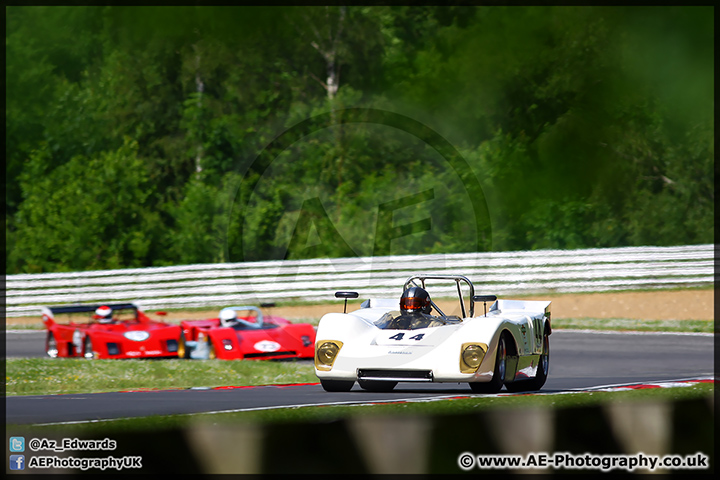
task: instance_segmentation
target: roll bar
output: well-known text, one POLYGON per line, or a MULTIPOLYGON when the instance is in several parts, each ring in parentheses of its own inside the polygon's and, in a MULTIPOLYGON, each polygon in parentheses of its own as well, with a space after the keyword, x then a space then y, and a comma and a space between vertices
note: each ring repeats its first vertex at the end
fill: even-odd
MULTIPOLYGON (((411 286, 420 286, 425 289, 425 281, 429 279, 434 280, 448 280, 455 281, 457 288, 463 318, 472 317, 474 316, 475 291, 474 286, 470 280, 466 277, 461 275, 450 275, 432 274, 426 275, 422 274, 409 277, 404 284, 403 291, 411 286), (470 291, 469 311, 469 315, 467 315, 461 288, 460 283, 461 281, 466 283, 469 287, 470 291), (415 280, 419 280, 422 285, 416 285, 415 280)), ((446 316, 437 306, 431 299, 432 306, 443 316, 446 316)))

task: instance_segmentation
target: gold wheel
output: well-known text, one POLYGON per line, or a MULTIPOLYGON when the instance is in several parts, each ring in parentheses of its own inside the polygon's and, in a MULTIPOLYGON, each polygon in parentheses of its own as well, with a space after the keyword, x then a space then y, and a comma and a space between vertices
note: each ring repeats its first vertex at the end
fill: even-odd
POLYGON ((178 358, 183 359, 184 359, 188 358, 187 353, 186 341, 185 338, 184 333, 181 333, 178 343, 178 348, 177 352, 178 358))
POLYGON ((212 341, 209 335, 207 340, 208 346, 208 359, 209 359, 213 360, 217 358, 216 351, 212 341))

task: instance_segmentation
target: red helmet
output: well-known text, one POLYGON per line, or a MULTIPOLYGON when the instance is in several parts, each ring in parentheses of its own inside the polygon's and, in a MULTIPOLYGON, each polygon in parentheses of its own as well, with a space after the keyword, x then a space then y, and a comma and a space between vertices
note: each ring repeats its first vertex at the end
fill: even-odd
POLYGON ((94 317, 101 323, 108 323, 112 321, 112 308, 103 305, 96 309, 94 317))
POLYGON ((400 308, 402 312, 419 312, 429 314, 432 308, 430 297, 427 291, 419 287, 411 287, 406 290, 403 293, 400 300, 400 308))

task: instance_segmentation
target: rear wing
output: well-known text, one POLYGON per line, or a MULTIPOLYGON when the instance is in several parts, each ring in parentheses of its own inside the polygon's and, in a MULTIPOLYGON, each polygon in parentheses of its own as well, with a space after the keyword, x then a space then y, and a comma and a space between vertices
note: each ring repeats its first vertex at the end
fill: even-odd
POLYGON ((140 321, 144 321, 147 319, 138 305, 131 303, 118 303, 116 304, 104 304, 82 305, 69 305, 57 306, 41 307, 42 321, 49 326, 55 323, 55 316, 59 314, 69 314, 76 313, 93 312, 101 306, 108 306, 113 312, 117 310, 134 310, 136 319, 140 321))
POLYGON ((515 311, 519 310, 524 311, 542 313, 549 313, 551 302, 549 301, 537 301, 515 300, 498 300, 490 307, 490 311, 496 310, 507 311, 515 311))
POLYGON ((542 316, 549 321, 551 317, 551 301, 534 301, 512 300, 497 300, 492 305, 488 311, 497 311, 507 313, 518 313, 536 316, 542 316))

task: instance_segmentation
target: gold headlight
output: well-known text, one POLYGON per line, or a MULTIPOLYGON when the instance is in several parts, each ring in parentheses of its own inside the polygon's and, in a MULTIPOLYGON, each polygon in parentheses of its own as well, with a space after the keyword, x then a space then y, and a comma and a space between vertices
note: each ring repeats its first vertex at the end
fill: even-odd
POLYGON ((342 347, 343 343, 338 341, 320 341, 316 343, 315 363, 316 368, 320 370, 330 370, 341 347, 342 347))
POLYGON ((487 345, 483 343, 464 343, 461 348, 460 369, 462 373, 474 373, 481 364, 487 350, 487 345))

